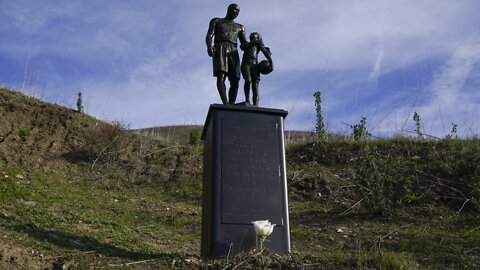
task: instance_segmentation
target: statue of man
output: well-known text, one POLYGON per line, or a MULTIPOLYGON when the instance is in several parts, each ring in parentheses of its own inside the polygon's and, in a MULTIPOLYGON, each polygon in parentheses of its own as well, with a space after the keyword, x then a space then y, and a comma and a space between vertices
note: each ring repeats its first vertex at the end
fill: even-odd
POLYGON ((223 103, 224 104, 235 104, 238 91, 240 76, 240 61, 237 49, 237 39, 239 39, 241 44, 247 43, 244 26, 233 21, 239 15, 240 7, 236 4, 231 4, 228 8, 225 18, 213 18, 210 22, 206 38, 207 50, 209 56, 213 58, 213 74, 217 79, 217 88, 223 103), (225 80, 228 77, 230 83, 230 87, 227 99, 225 80))

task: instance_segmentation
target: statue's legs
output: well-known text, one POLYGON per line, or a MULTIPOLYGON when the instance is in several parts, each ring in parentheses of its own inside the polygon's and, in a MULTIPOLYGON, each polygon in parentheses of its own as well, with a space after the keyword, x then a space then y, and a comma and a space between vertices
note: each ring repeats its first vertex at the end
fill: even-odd
POLYGON ((228 104, 228 100, 226 94, 226 88, 225 84, 226 74, 222 74, 224 73, 217 75, 217 88, 221 99, 223 104, 228 104))
POLYGON ((245 101, 246 103, 250 103, 250 86, 251 82, 249 81, 245 81, 244 88, 245 97, 245 101))
POLYGON ((232 79, 233 80, 230 80, 229 98, 229 104, 235 104, 236 98, 238 93, 239 81, 237 80, 232 79))
POLYGON ((258 106, 259 102, 259 82, 258 80, 254 80, 252 83, 253 100, 253 104, 254 106, 258 106))

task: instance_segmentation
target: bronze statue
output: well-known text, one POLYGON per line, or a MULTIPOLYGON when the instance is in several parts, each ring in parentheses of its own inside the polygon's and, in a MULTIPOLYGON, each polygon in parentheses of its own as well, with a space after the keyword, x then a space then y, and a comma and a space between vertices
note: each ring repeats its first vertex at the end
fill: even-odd
POLYGON ((210 22, 206 38, 207 50, 209 56, 213 58, 213 74, 217 79, 217 88, 223 103, 224 104, 234 104, 237 96, 240 77, 240 61, 237 49, 237 39, 239 39, 241 44, 247 43, 244 26, 233 21, 239 15, 240 7, 236 4, 231 4, 228 8, 225 18, 213 18, 210 22), (225 80, 227 76, 230 82, 230 87, 227 99, 225 80))
POLYGON ((265 47, 262 38, 260 34, 256 32, 250 33, 250 41, 241 45, 242 50, 244 50, 241 66, 242 75, 245 81, 244 87, 245 97, 245 102, 250 104, 250 87, 252 88, 253 96, 253 105, 258 107, 259 99, 259 89, 260 73, 267 74, 273 71, 273 62, 271 58, 271 53, 268 47, 265 47), (260 51, 264 54, 268 61, 263 61, 258 64, 258 54, 260 51))

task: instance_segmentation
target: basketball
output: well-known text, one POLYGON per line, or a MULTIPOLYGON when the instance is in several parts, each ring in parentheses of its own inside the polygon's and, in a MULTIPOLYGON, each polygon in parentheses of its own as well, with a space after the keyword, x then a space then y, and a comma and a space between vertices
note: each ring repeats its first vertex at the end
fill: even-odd
POLYGON ((273 70, 271 66, 269 61, 268 60, 264 60, 258 63, 258 70, 260 73, 265 75, 271 73, 273 70))

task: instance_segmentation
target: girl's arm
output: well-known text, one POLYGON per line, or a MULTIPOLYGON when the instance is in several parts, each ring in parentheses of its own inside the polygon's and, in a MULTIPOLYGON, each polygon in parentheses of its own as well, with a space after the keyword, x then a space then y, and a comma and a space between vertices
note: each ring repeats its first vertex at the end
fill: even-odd
POLYGON ((268 47, 263 46, 259 46, 259 47, 261 51, 265 56, 270 63, 272 69, 273 71, 274 65, 273 67, 273 62, 271 57, 271 53, 268 47))

